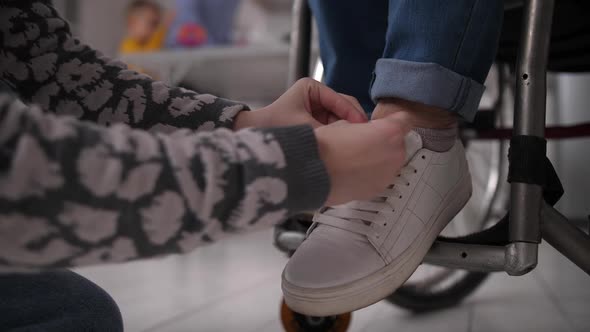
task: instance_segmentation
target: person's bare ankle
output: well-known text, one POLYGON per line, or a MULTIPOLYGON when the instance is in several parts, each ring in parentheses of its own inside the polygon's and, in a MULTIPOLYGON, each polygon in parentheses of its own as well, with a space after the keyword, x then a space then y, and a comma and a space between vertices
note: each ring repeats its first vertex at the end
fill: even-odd
POLYGON ((407 114, 414 131, 421 137, 423 146, 426 149, 438 152, 445 152, 451 149, 454 145, 456 140, 458 119, 454 114, 443 109, 414 102, 398 99, 384 99, 379 102, 373 113, 373 119, 377 119, 388 116, 395 113, 402 112, 407 114))
POLYGON ((441 108, 436 107, 400 99, 392 98, 380 100, 372 115, 372 119, 379 119, 398 112, 404 112, 408 114, 413 127, 422 128, 443 129, 456 127, 458 121, 455 115, 441 108))

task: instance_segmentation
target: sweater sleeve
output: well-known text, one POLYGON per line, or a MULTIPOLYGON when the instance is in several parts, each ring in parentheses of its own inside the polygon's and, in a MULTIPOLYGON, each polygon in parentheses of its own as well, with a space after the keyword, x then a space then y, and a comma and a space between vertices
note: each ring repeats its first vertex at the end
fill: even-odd
POLYGON ((0 92, 0 272, 23 271, 122 261, 187 251, 227 234, 271 225, 298 211, 318 208, 325 200, 329 186, 326 172, 318 154, 312 127, 304 126, 267 129, 250 129, 234 132, 223 128, 195 134, 180 130, 171 135, 155 134, 118 124, 108 128, 45 112, 24 105, 8 94, 0 92))
POLYGON ((48 0, 0 0, 0 79, 17 92, 20 98, 26 102, 40 105, 44 110, 55 112, 59 115, 71 115, 83 120, 95 122, 104 125, 123 122, 134 128, 147 129, 168 133, 180 128, 199 130, 210 130, 221 127, 232 128, 235 116, 241 111, 249 109, 245 105, 206 94, 200 94, 180 88, 172 88, 147 76, 127 69, 126 64, 108 58, 72 37, 69 26, 58 14, 48 0))

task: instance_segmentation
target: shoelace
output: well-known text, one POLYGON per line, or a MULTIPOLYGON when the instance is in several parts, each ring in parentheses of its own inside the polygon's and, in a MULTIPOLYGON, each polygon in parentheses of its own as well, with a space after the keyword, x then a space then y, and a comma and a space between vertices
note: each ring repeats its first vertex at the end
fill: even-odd
POLYGON ((392 184, 377 197, 368 201, 353 201, 346 204, 330 207, 326 207, 314 216, 314 222, 328 225, 346 230, 366 236, 373 235, 380 237, 375 232, 375 226, 388 227, 388 218, 379 218, 382 214, 391 215, 396 211, 395 203, 399 200, 403 199, 403 194, 399 187, 403 186, 410 187, 412 176, 417 173, 417 169, 410 165, 406 165, 400 172, 392 184))

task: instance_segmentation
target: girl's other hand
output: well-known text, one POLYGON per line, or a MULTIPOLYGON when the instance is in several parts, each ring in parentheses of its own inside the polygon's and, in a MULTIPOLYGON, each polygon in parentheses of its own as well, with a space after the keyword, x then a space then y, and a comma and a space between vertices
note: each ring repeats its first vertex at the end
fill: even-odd
POLYGON ((236 119, 235 129, 237 130, 248 127, 271 127, 307 124, 316 128, 342 120, 352 123, 366 123, 368 118, 358 101, 354 97, 338 93, 321 83, 309 78, 305 78, 296 82, 293 86, 271 105, 257 111, 239 113, 236 119))

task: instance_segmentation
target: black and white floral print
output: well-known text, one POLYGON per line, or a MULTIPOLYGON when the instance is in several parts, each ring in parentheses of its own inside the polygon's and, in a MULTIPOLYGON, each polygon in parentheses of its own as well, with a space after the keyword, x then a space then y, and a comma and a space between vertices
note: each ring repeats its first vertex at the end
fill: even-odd
POLYGON ((213 96, 170 87, 130 70, 122 63, 107 58, 71 37, 67 23, 60 18, 47 0, 0 0, 0 82, 11 88, 15 95, 0 88, 0 271, 29 270, 121 261, 191 250, 202 243, 212 241, 226 233, 271 225, 300 210, 318 208, 328 192, 328 177, 318 155, 313 131, 309 126, 231 131, 235 116, 248 108, 244 105, 213 96))

